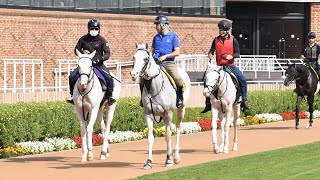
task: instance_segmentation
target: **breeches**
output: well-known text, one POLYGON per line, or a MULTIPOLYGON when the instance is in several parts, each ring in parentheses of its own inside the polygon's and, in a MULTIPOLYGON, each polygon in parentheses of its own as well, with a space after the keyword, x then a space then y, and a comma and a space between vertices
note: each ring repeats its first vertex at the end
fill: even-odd
POLYGON ((179 87, 183 86, 183 81, 181 77, 178 72, 178 68, 176 64, 176 62, 172 61, 164 61, 163 64, 166 69, 170 75, 174 80, 177 86, 179 87))

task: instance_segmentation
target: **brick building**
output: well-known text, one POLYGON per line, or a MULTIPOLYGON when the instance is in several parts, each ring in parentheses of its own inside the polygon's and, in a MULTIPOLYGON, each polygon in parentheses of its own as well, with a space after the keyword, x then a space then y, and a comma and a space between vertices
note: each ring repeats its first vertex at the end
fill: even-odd
MULTIPOLYGON (((159 14, 167 14, 171 23, 171 29, 180 36, 183 54, 206 54, 211 44, 213 37, 218 34, 217 23, 223 18, 227 18, 233 21, 233 33, 239 41, 242 54, 275 54, 280 58, 296 58, 305 42, 305 35, 311 30, 320 35, 319 22, 320 10, 320 4, 315 1, 287 0, 268 1, 212 0, 200 1, 210 3, 202 6, 173 6, 165 7, 153 6, 149 8, 150 12, 145 12, 145 7, 137 6, 125 9, 128 6, 116 4, 114 8, 89 10, 93 5, 89 3, 94 1, 82 1, 90 4, 74 4, 75 9, 53 8, 58 1, 26 1, 30 4, 14 4, 21 1, 8 0, 10 1, 0 1, 0 40, 0 59, 10 58, 23 59, 42 59, 44 71, 44 86, 54 86, 55 82, 54 68, 57 68, 58 59, 76 59, 73 51, 78 38, 87 32, 87 20, 94 17, 101 21, 101 34, 107 38, 111 47, 111 60, 130 61, 135 50, 135 43, 144 42, 151 44, 152 38, 156 31, 152 20, 159 14), (44 4, 38 3, 51 2, 53 6, 44 4), (85 12, 83 7, 89 7, 85 12)), ((7 87, 12 86, 13 70, 13 65, 7 65, 7 87)), ((17 83, 22 85, 22 66, 17 66, 17 83)), ((3 87, 4 67, 0 62, 0 87, 3 87)), ((124 83, 129 83, 128 74, 131 69, 125 68, 123 74, 124 83)), ((26 76, 26 86, 30 86, 32 77, 26 76)), ((60 1, 59 6, 67 6, 69 1, 60 1)), ((174 3, 193 2, 197 1, 175 0, 174 3)), ((37 78, 35 84, 39 86, 41 80, 37 78)), ((109 1, 95 1, 96 4, 109 1)), ((26 69, 26 73, 31 72, 30 67, 26 69)), ((152 0, 138 2, 157 2, 152 0)), ((35 71, 39 73, 39 69, 37 66, 35 71)), ((120 0, 116 0, 115 2, 125 2, 120 0)))

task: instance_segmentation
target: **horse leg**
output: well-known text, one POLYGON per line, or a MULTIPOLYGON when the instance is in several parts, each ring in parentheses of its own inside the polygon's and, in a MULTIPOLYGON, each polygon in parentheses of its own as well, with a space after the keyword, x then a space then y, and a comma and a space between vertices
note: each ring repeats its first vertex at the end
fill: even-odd
POLYGON ((152 159, 153 161, 152 154, 152 150, 154 142, 153 127, 153 120, 149 114, 148 115, 144 115, 146 116, 144 117, 148 128, 148 158, 146 162, 143 167, 145 169, 151 169, 152 167, 152 159))
POLYGON ((303 97, 298 95, 296 103, 296 108, 295 113, 296 111, 296 118, 295 116, 296 120, 296 129, 299 129, 299 115, 300 105, 303 97))
POLYGON ((88 161, 92 161, 93 159, 93 151, 92 153, 93 145, 92 141, 93 127, 95 122, 98 114, 99 108, 100 107, 94 107, 96 108, 92 108, 91 112, 89 114, 89 122, 87 127, 88 143, 88 150, 87 159, 88 161))
POLYGON ((212 136, 213 150, 215 154, 218 154, 219 152, 219 147, 217 143, 217 124, 218 114, 218 110, 214 108, 212 108, 212 124, 211 122, 212 128, 212 136))
POLYGON ((100 159, 103 160, 110 156, 109 145, 110 128, 113 118, 115 110, 115 109, 117 102, 115 102, 110 106, 106 105, 106 124, 104 130, 105 130, 104 133, 103 144, 101 152, 100 159))
POLYGON ((234 122, 234 138, 233 151, 237 151, 238 150, 238 146, 237 144, 238 140, 237 136, 238 138, 237 133, 238 133, 237 122, 239 120, 240 114, 240 109, 239 104, 235 103, 233 106, 234 119, 233 124, 234 122))
POLYGON ((81 162, 86 162, 87 160, 87 154, 88 150, 87 145, 87 134, 85 126, 85 122, 82 114, 82 109, 77 109, 76 111, 79 121, 81 134, 82 148, 82 155, 81 162))
POLYGON ((309 107, 309 122, 306 128, 307 129, 311 129, 312 127, 313 122, 313 118, 314 104, 313 106, 314 101, 314 97, 315 96, 311 95, 307 97, 307 99, 309 107))
POLYGON ((172 112, 168 112, 168 113, 165 117, 164 115, 164 120, 166 132, 165 137, 167 145, 167 157, 165 162, 165 166, 168 167, 173 166, 173 162, 172 147, 172 143, 171 136, 172 134, 171 129, 171 125, 173 114, 172 112))
POLYGON ((219 152, 223 152, 224 150, 225 138, 225 134, 226 118, 225 119, 223 112, 222 114, 222 110, 219 110, 218 117, 218 118, 220 121, 221 134, 220 138, 219 151, 219 152))
MULTIPOLYGON (((229 133, 230 125, 232 118, 232 105, 229 105, 226 110, 226 116, 224 128, 224 142, 223 153, 229 153, 229 133)), ((236 119, 233 119, 233 121, 236 121, 236 119)))
POLYGON ((174 163, 176 164, 180 163, 180 157, 179 153, 180 149, 180 139, 181 123, 183 118, 185 114, 185 107, 180 107, 182 108, 178 108, 178 112, 176 126, 176 142, 174 154, 174 163))

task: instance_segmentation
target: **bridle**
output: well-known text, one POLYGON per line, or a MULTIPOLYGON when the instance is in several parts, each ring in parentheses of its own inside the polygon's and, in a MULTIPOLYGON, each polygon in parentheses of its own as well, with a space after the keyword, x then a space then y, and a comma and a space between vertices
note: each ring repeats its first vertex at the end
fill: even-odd
POLYGON ((148 56, 146 59, 146 61, 144 65, 140 71, 139 74, 140 77, 146 80, 151 80, 156 77, 160 74, 160 67, 158 72, 159 73, 153 76, 149 76, 148 73, 145 72, 151 67, 150 57, 150 53, 147 49, 143 48, 138 48, 137 51, 141 50, 147 52, 148 56))
MULTIPOLYGON (((225 71, 222 79, 221 81, 221 69, 220 71, 216 70, 210 70, 217 73, 218 73, 219 77, 218 75, 218 79, 214 85, 207 85, 207 83, 204 87, 208 89, 210 93, 210 94, 214 94, 214 93, 221 85, 226 76, 226 72, 225 71)), ((227 85, 226 88, 224 92, 220 97, 219 95, 219 99, 221 99, 221 97, 225 94, 227 90, 227 85)))
MULTIPOLYGON (((84 75, 88 77, 87 85, 88 83, 89 85, 92 80, 92 82, 94 81, 93 71, 93 67, 91 64, 90 69, 89 75, 88 73, 79 73, 79 80, 80 78, 80 77, 84 75)), ((93 83, 92 83, 92 85, 89 91, 83 94, 81 94, 81 92, 79 88, 79 86, 77 86, 79 92, 82 97, 86 96, 92 89, 93 87, 93 83)), ((79 61, 83 58, 88 58, 86 57, 81 57, 80 56, 79 61)), ((91 58, 88 59, 92 60, 91 58)))

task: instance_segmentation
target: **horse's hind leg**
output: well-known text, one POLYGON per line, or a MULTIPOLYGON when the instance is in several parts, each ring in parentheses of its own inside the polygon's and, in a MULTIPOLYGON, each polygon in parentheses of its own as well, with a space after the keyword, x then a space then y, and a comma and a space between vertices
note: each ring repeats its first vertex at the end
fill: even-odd
MULTIPOLYGON (((173 166, 173 160, 172 149, 172 145, 171 134, 172 136, 171 128, 171 124, 173 115, 172 112, 167 112, 169 113, 165 116, 164 117, 165 128, 166 130, 165 137, 167 145, 167 157, 165 162, 165 166, 168 167, 173 166)), ((178 137, 178 134, 177 135, 178 137)))
POLYGON ((296 103, 296 111, 295 109, 296 113, 296 118, 295 116, 296 120, 296 129, 299 129, 299 117, 300 105, 303 97, 298 95, 296 103))
POLYGON ((313 118, 314 104, 313 106, 314 102, 314 96, 308 96, 307 101, 308 101, 309 109, 309 122, 306 128, 307 129, 311 129, 312 127, 313 122, 313 118))
POLYGON ((178 113, 177 117, 176 130, 177 135, 176 136, 176 143, 174 153, 174 163, 178 164, 179 162, 180 164, 180 157, 179 153, 180 149, 180 139, 181 123, 183 118, 185 114, 185 107, 180 107, 182 108, 178 108, 178 113))

